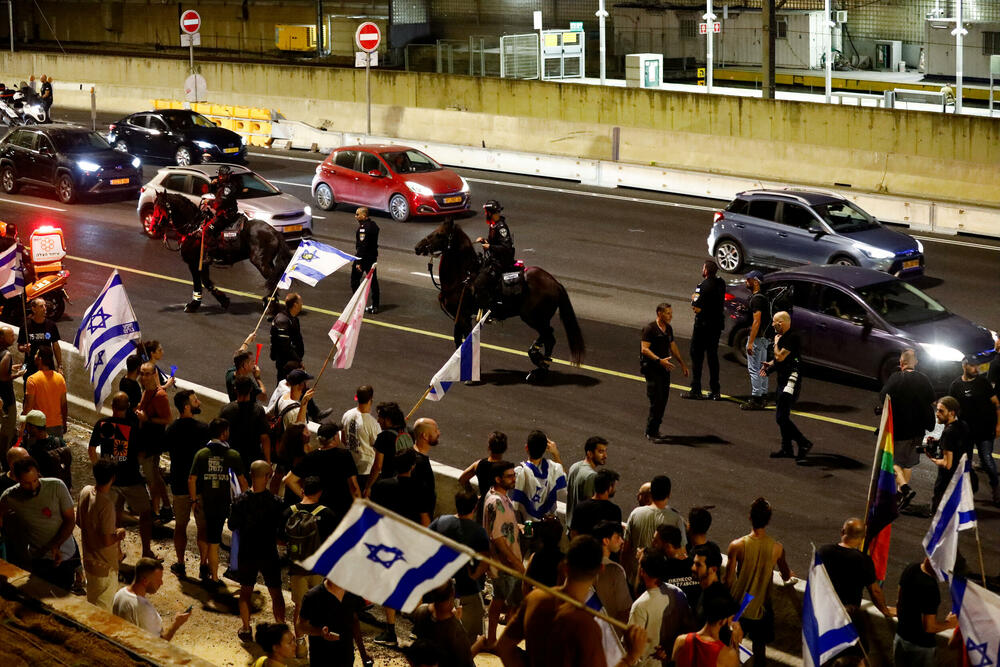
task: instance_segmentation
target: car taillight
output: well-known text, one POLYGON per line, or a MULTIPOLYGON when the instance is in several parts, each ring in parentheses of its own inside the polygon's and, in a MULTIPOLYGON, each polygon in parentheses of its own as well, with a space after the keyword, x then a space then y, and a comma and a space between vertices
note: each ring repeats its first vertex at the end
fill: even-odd
POLYGON ((716 211, 714 214, 713 219, 713 223, 716 223, 725 219, 722 211, 716 211))
POLYGON ((726 294, 725 292, 724 300, 727 302, 732 300, 736 298, 735 297, 732 293, 727 292, 726 294))
POLYGON ((145 186, 142 186, 140 190, 140 194, 145 192, 146 188, 145 186))

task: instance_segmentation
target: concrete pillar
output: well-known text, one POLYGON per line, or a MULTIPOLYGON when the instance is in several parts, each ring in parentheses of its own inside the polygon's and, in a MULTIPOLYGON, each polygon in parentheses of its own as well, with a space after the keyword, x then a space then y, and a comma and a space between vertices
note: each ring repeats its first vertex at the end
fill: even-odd
POLYGON ((775 0, 763 0, 762 11, 762 90, 764 99, 774 99, 775 95, 775 0))

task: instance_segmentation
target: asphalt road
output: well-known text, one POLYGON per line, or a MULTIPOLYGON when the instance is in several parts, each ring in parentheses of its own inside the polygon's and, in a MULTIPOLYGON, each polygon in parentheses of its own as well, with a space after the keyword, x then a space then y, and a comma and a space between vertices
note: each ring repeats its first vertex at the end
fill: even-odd
MULTIPOLYGON (((582 444, 589 435, 601 434, 611 442, 608 465, 622 474, 617 501, 630 511, 638 485, 661 471, 674 479, 673 504, 684 512, 693 505, 714 505, 712 537, 722 544, 748 531, 747 510, 755 496, 766 495, 775 507, 772 534, 785 543, 794 571, 805 574, 811 545, 836 540, 841 521, 864 511, 874 443, 876 387, 864 381, 815 370, 805 380, 797 423, 816 445, 807 466, 767 458, 778 443, 772 412, 742 413, 734 403, 691 403, 672 394, 663 431, 676 436, 672 445, 652 445, 642 437, 646 407, 644 385, 637 373, 638 329, 653 318, 655 305, 664 299, 675 303, 675 324, 685 356, 692 317, 686 305, 706 254, 705 239, 716 202, 640 191, 592 189, 566 182, 463 170, 473 189, 474 205, 493 197, 502 201, 518 247, 518 256, 553 273, 568 288, 588 345, 585 368, 557 364, 544 387, 522 382, 530 366, 524 352, 535 335, 519 321, 491 325, 483 332, 483 386, 453 388, 441 403, 425 403, 417 414, 437 418, 443 434, 435 459, 460 468, 483 454, 488 433, 497 428, 511 436, 511 458, 521 458, 521 444, 530 429, 540 428, 559 444, 567 466, 582 456, 582 444)), ((248 264, 213 271, 217 284, 239 293, 228 313, 221 313, 209 295, 197 315, 180 312, 190 295, 188 272, 177 256, 141 234, 133 201, 103 201, 63 207, 50 192, 25 190, 15 196, 0 196, 0 217, 24 228, 47 222, 62 225, 67 237, 72 302, 60 327, 64 338, 72 338, 80 315, 107 280, 112 267, 119 268, 146 338, 158 338, 180 377, 219 389, 232 351, 258 321, 262 280, 248 264)), ((432 229, 436 222, 395 223, 382 214, 379 275, 382 286, 382 313, 366 320, 352 370, 328 372, 318 388, 319 404, 348 409, 357 384, 373 383, 377 401, 396 400, 407 412, 452 351, 450 321, 439 311, 424 259, 414 256, 412 246, 432 229)), ((1000 307, 995 297, 1000 285, 1000 242, 962 237, 925 240, 929 276, 919 284, 953 310, 994 328, 1000 327, 1000 307)), ((317 371, 330 347, 327 332, 351 294, 344 270, 312 288, 301 286, 307 309, 302 319, 309 368, 317 371)), ((281 188, 308 201, 308 185, 319 156, 298 152, 251 156, 250 165, 281 188)), ((889 589, 893 589, 903 564, 917 558, 929 520, 904 515, 894 525, 889 589)), ((318 240, 352 250, 353 212, 343 209, 317 213, 313 228, 318 240)), ((979 506, 987 572, 1000 570, 1000 511, 983 502, 979 506)), ((723 393, 745 395, 749 390, 745 369, 730 359, 722 362, 723 393)), ((925 461, 915 473, 918 502, 928 502, 934 472, 925 461)), ((567 359, 564 331, 556 322, 556 358, 567 359)), ((478 216, 462 223, 470 235, 481 233, 484 225, 478 216)), ((270 386, 275 375, 264 348, 261 365, 270 386)), ((970 534, 962 537, 966 554, 975 554, 970 534)), ((674 383, 687 383, 677 372, 674 383)))

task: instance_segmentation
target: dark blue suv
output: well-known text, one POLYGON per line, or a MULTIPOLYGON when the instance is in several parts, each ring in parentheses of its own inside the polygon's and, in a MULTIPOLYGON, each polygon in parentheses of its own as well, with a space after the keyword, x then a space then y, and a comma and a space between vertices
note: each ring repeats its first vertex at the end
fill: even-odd
POLYGON ((908 235, 884 226, 852 202, 836 194, 803 190, 755 190, 739 193, 724 211, 715 212, 714 223, 708 238, 708 250, 723 270, 735 273, 747 265, 782 268, 805 264, 834 264, 869 268, 899 276, 921 275, 924 270, 923 244, 908 235))
MULTIPOLYGON (((884 381, 897 369, 900 352, 908 347, 916 350, 921 370, 929 376, 938 390, 946 391, 951 381, 962 373, 961 359, 971 354, 984 374, 995 355, 994 348, 997 334, 954 313, 909 283, 879 271, 857 267, 833 266, 809 266, 767 274, 762 281, 762 291, 770 300, 774 311, 785 310, 791 312, 793 328, 799 331, 802 338, 804 360, 810 363, 884 381)), ((744 359, 750 320, 748 309, 749 293, 743 283, 729 285, 725 302, 728 341, 738 359, 744 359)))

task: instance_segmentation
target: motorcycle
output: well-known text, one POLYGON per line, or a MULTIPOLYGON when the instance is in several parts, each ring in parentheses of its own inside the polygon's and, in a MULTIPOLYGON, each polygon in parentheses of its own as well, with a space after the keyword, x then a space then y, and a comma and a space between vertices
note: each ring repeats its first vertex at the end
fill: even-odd
MULTIPOLYGON (((41 297, 46 305, 46 316, 54 321, 61 319, 65 312, 65 307, 69 299, 66 287, 70 273, 64 268, 62 261, 66 255, 64 236, 60 228, 49 225, 40 226, 32 231, 27 247, 21 245, 16 227, 13 223, 0 222, 0 252, 4 252, 15 245, 19 246, 24 283, 24 300, 28 302, 41 297)), ((13 324, 23 323, 26 309, 19 302, 22 297, 18 295, 3 300, 0 319, 13 324)))
POLYGON ((45 123, 48 119, 48 115, 44 105, 41 99, 38 95, 27 83, 22 81, 20 89, 13 96, 13 106, 14 110, 19 116, 23 124, 28 125, 45 123))
POLYGON ((9 127, 19 126, 23 124, 21 117, 15 110, 12 105, 12 96, 0 96, 0 122, 9 127))

